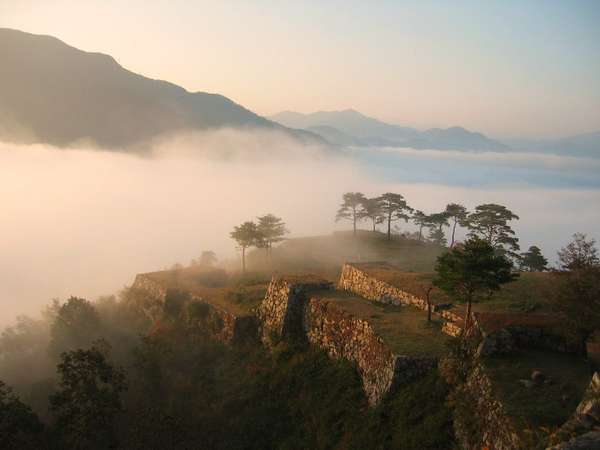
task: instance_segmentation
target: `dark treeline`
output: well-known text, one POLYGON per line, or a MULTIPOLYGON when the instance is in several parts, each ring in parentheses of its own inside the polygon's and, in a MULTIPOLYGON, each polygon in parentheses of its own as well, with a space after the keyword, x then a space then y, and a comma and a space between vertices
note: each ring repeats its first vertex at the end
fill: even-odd
POLYGON ((169 292, 164 305, 159 306, 132 289, 127 289, 118 298, 105 298, 93 303, 79 298, 71 298, 62 304, 55 301, 40 320, 22 318, 0 336, 0 425, 0 448, 39 449, 164 449, 168 448, 201 449, 391 448, 428 449, 450 448, 452 441, 450 414, 445 402, 448 386, 435 374, 401 389, 375 410, 369 408, 356 370, 349 363, 332 361, 325 354, 298 343, 280 342, 271 354, 257 343, 234 349, 213 341, 209 330, 215 326, 203 303, 193 302, 180 292, 169 292))

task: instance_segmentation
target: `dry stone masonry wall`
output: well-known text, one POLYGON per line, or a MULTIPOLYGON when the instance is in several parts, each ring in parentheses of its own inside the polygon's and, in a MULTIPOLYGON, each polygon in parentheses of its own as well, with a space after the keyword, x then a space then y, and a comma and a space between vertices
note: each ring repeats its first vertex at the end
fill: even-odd
POLYGON ((309 281, 287 277, 273 277, 266 294, 265 298, 258 309, 258 318, 261 324, 261 339, 267 346, 271 345, 272 337, 283 338, 291 338, 302 337, 302 320, 307 296, 311 291, 332 289, 332 283, 326 280, 314 279, 309 281))
POLYGON ((550 448, 558 450, 583 449, 600 449, 600 372, 595 372, 588 388, 582 400, 578 406, 572 418, 565 423, 555 434, 555 441, 565 441, 550 448))
POLYGON ((324 350, 334 359, 345 359, 356 364, 363 383, 363 387, 371 405, 378 403, 384 395, 399 384, 410 380, 436 367, 436 360, 432 358, 413 358, 394 354, 366 320, 353 316, 318 293, 331 289, 331 283, 321 281, 301 282, 284 278, 273 278, 263 303, 259 308, 259 319, 262 325, 262 339, 267 345, 271 344, 274 337, 285 338, 306 339, 311 344, 324 350))
MULTIPOLYGON (((204 320, 204 325, 211 324, 208 328, 216 339, 225 343, 236 344, 256 339, 258 332, 258 326, 256 318, 250 315, 238 316, 210 302, 210 299, 205 299, 191 294, 191 300, 204 303, 208 306, 208 312, 207 316, 204 320)), ((148 297, 153 299, 163 305, 167 296, 168 288, 147 274, 138 274, 131 288, 147 293, 148 297)))
MULTIPOLYGON (((360 268, 360 264, 356 264, 347 263, 344 264, 338 285, 340 289, 350 292, 373 301, 397 305, 411 305, 423 310, 427 310, 427 304, 426 300, 403 290, 384 281, 378 279, 372 276, 360 268)), ((447 304, 439 305, 433 304, 431 310, 445 320, 442 327, 442 332, 448 335, 455 337, 459 336, 462 332, 463 328, 462 324, 463 319, 447 308, 452 305, 447 304)))
POLYGON ((496 450, 513 450, 523 448, 523 444, 511 419, 507 416, 503 405, 493 393, 491 381, 481 365, 477 364, 470 373, 466 385, 471 397, 470 414, 455 415, 454 422, 455 435, 462 448, 466 450, 478 450, 485 448, 496 450), (472 421, 479 424, 478 435, 472 432, 472 421))
POLYGON ((359 269, 357 265, 346 263, 343 267, 339 282, 339 288, 374 301, 397 305, 412 305, 425 310, 427 309, 427 304, 425 300, 402 290, 383 281, 376 279, 364 271, 359 269))

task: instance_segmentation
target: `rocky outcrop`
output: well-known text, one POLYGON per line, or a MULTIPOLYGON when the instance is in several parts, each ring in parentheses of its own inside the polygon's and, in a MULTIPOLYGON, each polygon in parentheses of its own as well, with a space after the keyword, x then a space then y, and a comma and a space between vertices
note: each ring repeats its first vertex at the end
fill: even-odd
POLYGON ((564 441, 550 448, 553 449, 577 449, 581 448, 592 449, 600 449, 600 373, 595 371, 589 386, 571 419, 566 422, 554 435, 551 440, 555 442, 564 441))

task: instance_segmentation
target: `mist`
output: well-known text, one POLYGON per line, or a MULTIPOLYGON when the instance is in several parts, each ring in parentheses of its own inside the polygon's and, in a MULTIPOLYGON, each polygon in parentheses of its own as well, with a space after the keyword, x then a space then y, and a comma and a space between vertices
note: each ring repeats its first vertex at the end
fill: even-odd
MULTIPOLYGON (((17 313, 33 314, 52 299, 74 295, 90 299, 113 293, 132 282, 136 273, 159 270, 178 262, 186 264, 205 250, 214 250, 221 261, 238 258, 229 233, 234 225, 269 212, 284 218, 293 237, 330 233, 335 229, 348 228, 348 224, 333 222, 343 191, 360 191, 371 197, 389 191, 403 193, 411 206, 429 212, 443 209, 448 202, 460 202, 471 208, 486 202, 503 203, 522 218, 515 225, 522 249, 536 243, 552 261, 557 249, 566 244, 575 230, 589 233, 594 238, 600 219, 600 191, 594 185, 572 186, 540 184, 523 179, 519 186, 511 185, 511 177, 476 182, 481 170, 498 170, 497 159, 417 151, 402 154, 384 169, 375 157, 366 162, 367 149, 358 157, 318 148, 306 148, 275 132, 260 132, 223 130, 207 133, 181 134, 155 143, 150 156, 96 150, 89 145, 67 150, 38 145, 0 144, 0 189, 3 213, 0 222, 0 326, 11 322, 17 313), (462 179, 447 158, 463 169, 462 179)), ((578 161, 553 159, 534 168, 590 177, 590 167, 578 161)), ((520 173, 535 166, 535 157, 504 157, 503 173, 520 173)), ((402 229, 415 229, 409 224, 399 223, 402 229)))

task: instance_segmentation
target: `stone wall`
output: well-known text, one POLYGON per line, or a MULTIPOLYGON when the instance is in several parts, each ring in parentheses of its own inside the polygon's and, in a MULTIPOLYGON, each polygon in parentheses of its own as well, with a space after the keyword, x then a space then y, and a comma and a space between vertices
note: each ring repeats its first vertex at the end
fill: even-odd
POLYGON ((273 338, 306 339, 310 344, 322 349, 335 359, 345 359, 355 364, 362 380, 364 390, 371 405, 377 404, 383 396, 398 385, 408 381, 434 368, 438 362, 432 358, 413 358, 394 354, 366 320, 354 316, 320 295, 318 291, 331 290, 331 283, 320 281, 305 282, 283 278, 273 278, 263 303, 259 308, 259 319, 262 325, 262 341, 271 346, 273 338))
POLYGON ((398 305, 402 304, 415 306, 421 309, 427 310, 427 301, 402 290, 383 281, 374 278, 364 271, 359 269, 356 265, 347 263, 342 266, 342 271, 338 285, 339 288, 368 299, 374 301, 398 305))
POLYGON ((326 280, 294 277, 273 277, 267 291, 265 298, 258 309, 258 316, 261 326, 261 339, 268 347, 272 342, 273 338, 300 338, 303 334, 302 323, 306 300, 309 293, 319 290, 332 288, 332 283, 326 280))
MULTIPOLYGON (((376 279, 365 271, 360 269, 360 264, 355 264, 347 263, 342 267, 342 271, 338 285, 340 289, 350 292, 373 301, 397 305, 411 305, 423 310, 427 310, 427 301, 423 298, 414 295, 384 281, 376 279)), ((445 320, 442 327, 442 332, 453 337, 457 337, 462 333, 464 319, 448 308, 452 305, 447 303, 443 304, 431 304, 432 312, 445 320)))
POLYGON ((492 450, 512 450, 524 448, 522 442, 511 419, 506 414, 503 405, 493 394, 491 381, 483 368, 480 364, 476 364, 467 378, 466 387, 467 391, 471 397, 471 402, 469 406, 469 414, 455 415, 454 420, 455 435, 463 450, 478 450, 485 448, 492 450), (471 431, 473 422, 478 424, 478 436, 471 431))
POLYGON ((552 438, 552 443, 561 442, 549 448, 562 450, 573 449, 600 449, 600 372, 595 372, 583 398, 572 417, 556 432, 552 438))
POLYGON ((554 351, 573 353, 577 353, 582 350, 575 345, 569 344, 565 336, 560 336, 555 330, 561 320, 559 316, 547 314, 514 314, 492 313, 474 313, 474 321, 481 337, 481 341, 477 352, 477 356, 485 356, 495 354, 508 354, 520 348, 535 348, 554 351))
MULTIPOLYGON (((204 319, 204 324, 214 337, 219 341, 230 344, 238 344, 257 339, 258 333, 258 325, 256 317, 249 315, 238 316, 210 302, 210 299, 203 298, 190 294, 190 300, 203 303, 207 305, 209 309, 207 315, 204 319)), ((146 274, 138 274, 131 288, 145 293, 156 302, 157 301, 164 304, 168 291, 167 287, 155 280, 150 276, 146 274)))

